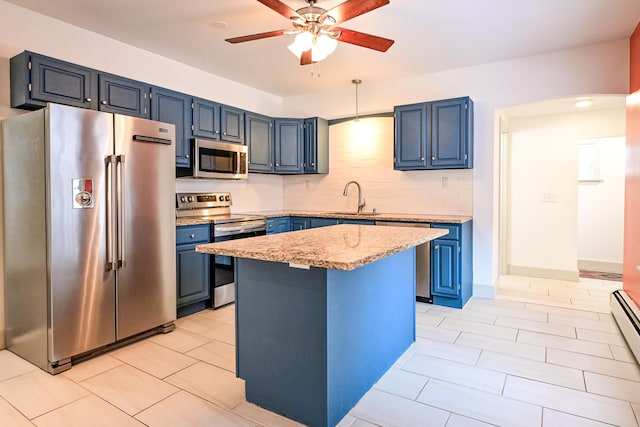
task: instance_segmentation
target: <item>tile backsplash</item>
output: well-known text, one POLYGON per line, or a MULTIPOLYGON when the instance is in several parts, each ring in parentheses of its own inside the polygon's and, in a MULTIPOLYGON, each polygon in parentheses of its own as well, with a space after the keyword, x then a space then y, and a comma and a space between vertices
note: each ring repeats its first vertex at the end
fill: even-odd
POLYGON ((357 192, 355 186, 350 186, 347 198, 342 196, 345 184, 353 179, 362 185, 362 194, 366 201, 365 211, 370 211, 374 208, 383 213, 418 213, 464 215, 472 215, 473 170, 397 171, 393 169, 393 117, 378 117, 361 119, 357 125, 352 120, 330 126, 330 170, 328 175, 305 175, 285 176, 283 186, 283 209, 342 211, 357 211, 357 192))

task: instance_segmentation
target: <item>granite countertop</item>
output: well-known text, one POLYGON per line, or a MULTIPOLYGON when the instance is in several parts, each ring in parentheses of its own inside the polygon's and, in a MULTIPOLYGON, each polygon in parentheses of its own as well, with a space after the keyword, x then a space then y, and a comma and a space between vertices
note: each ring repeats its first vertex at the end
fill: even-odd
POLYGON ((245 212, 248 214, 260 215, 268 218, 272 218, 286 216, 312 217, 331 218, 372 220, 381 221, 415 222, 420 223, 446 223, 461 224, 472 220, 472 216, 454 215, 420 214, 404 213, 375 213, 377 214, 368 213, 356 214, 348 212, 335 212, 296 210, 284 210, 280 211, 267 211, 245 212))
POLYGON ((290 232, 200 245, 196 245, 196 251, 200 252, 238 257, 340 270, 353 270, 364 265, 432 240, 448 233, 446 229, 439 229, 408 227, 373 227, 364 225, 342 224, 331 226, 290 232))

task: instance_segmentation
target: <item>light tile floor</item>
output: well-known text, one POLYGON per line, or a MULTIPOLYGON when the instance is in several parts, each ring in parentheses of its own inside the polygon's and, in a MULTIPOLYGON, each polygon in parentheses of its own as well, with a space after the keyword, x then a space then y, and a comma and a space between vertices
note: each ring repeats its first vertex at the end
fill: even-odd
MULTIPOLYGON (((575 426, 640 426, 640 370, 609 312, 609 292, 620 287, 620 283, 581 278, 580 283, 508 276, 501 278, 497 296, 494 300, 472 299, 462 311, 422 303, 417 305, 417 340, 410 348, 342 421, 338 427, 397 426, 575 426)), ((234 318, 233 305, 220 310, 203 312, 178 320, 176 330, 170 334, 155 336, 74 366, 71 370, 53 377, 7 351, 0 351, 0 426, 7 426, 286 426, 300 426, 294 422, 245 402, 243 382, 235 377, 234 318)))

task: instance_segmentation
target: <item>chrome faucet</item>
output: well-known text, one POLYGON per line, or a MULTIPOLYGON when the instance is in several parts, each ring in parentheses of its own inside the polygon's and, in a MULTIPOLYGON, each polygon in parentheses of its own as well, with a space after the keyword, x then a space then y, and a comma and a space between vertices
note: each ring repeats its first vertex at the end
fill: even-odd
POLYGON ((357 186, 358 194, 358 205, 357 212, 358 214, 362 213, 363 208, 365 207, 366 203, 365 199, 361 197, 362 193, 361 187, 359 183, 356 181, 348 181, 344 187, 343 196, 347 197, 348 193, 348 189, 350 184, 354 184, 357 186))

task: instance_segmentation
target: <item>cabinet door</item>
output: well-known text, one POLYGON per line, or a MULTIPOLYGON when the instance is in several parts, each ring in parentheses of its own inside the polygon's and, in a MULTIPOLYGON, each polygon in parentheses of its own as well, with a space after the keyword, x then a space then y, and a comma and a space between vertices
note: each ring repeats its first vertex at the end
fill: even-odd
POLYGON ((310 218, 310 222, 309 223, 310 227, 308 228, 315 228, 339 224, 339 219, 335 218, 310 218))
POLYGON ((285 217, 281 218, 275 218, 267 219, 267 231, 266 229, 267 234, 276 234, 290 231, 290 221, 289 217, 285 217))
POLYGON ((144 83, 131 80, 117 76, 102 73, 98 74, 99 90, 99 100, 98 109, 102 111, 144 118, 149 118, 148 103, 148 98, 150 90, 150 86, 144 83))
POLYGON ((191 96, 161 88, 153 87, 151 93, 151 119, 176 125, 176 166, 183 167, 188 167, 190 164, 190 156, 189 152, 191 121, 191 96))
POLYGON ((460 256, 459 258, 460 245, 458 241, 436 239, 431 243, 432 289, 432 293, 435 295, 457 298, 460 294, 460 256))
POLYGON ((268 117, 252 113, 245 113, 245 128, 246 144, 248 148, 249 168, 249 172, 271 172, 273 165, 273 144, 272 119, 268 117))
POLYGON ((193 98, 192 103, 192 135, 195 137, 199 137, 217 140, 220 136, 220 105, 214 102, 197 98, 193 98))
POLYGON ((304 119, 304 126, 304 173, 317 173, 317 138, 316 134, 317 124, 317 119, 304 119))
POLYGON ((30 62, 31 68, 31 98, 43 102, 50 102, 84 108, 96 108, 97 103, 94 98, 92 82, 94 75, 93 71, 87 68, 32 53, 30 62))
POLYGON ((220 109, 221 121, 221 135, 220 139, 224 141, 243 144, 245 135, 244 122, 244 111, 239 109, 224 105, 221 105, 220 109))
POLYGON ((309 220, 306 218, 291 218, 291 231, 303 230, 309 228, 309 220))
POLYGON ((177 307, 182 306, 210 298, 210 255, 194 251, 196 245, 179 245, 177 249, 176 281, 177 285, 177 307))
POLYGON ((274 119, 275 159, 274 171, 281 173, 302 173, 303 153, 304 148, 303 143, 304 138, 303 131, 303 121, 300 119, 274 119))
POLYGON ((469 133, 469 109, 470 101, 467 97, 448 100, 431 102, 431 139, 430 137, 431 156, 430 163, 433 168, 464 168, 468 166, 469 133))
POLYGON ((394 111, 395 127, 394 164, 394 169, 414 169, 423 168, 427 165, 426 154, 426 143, 428 132, 429 123, 428 114, 428 105, 425 103, 395 107, 394 111))

